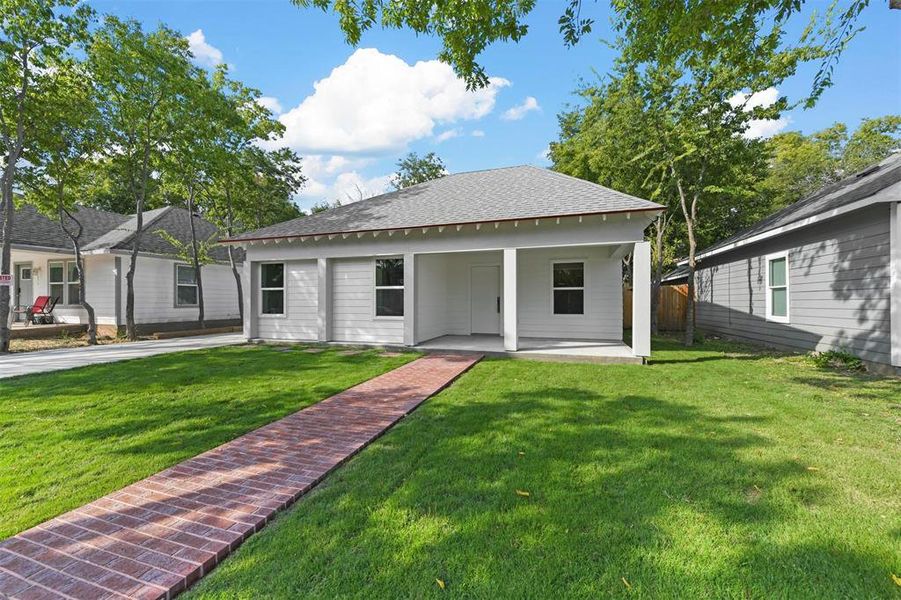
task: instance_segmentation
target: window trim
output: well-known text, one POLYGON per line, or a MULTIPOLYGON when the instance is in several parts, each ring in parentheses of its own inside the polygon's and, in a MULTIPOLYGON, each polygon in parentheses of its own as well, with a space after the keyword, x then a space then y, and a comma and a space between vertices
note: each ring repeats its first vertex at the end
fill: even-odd
POLYGON ((766 319, 768 321, 780 323, 790 323, 790 301, 791 295, 790 286, 790 263, 789 250, 779 252, 765 255, 765 276, 764 285, 765 289, 766 319), (770 277, 771 261, 785 258, 785 286, 770 286, 770 277), (786 316, 772 315, 772 289, 786 289, 786 316))
POLYGON ((588 305, 586 301, 587 290, 589 282, 588 278, 587 259, 583 258, 555 258, 550 261, 550 290, 549 295, 550 299, 549 312, 553 318, 585 318, 588 314, 588 305), (581 263, 583 271, 583 285, 580 287, 554 287, 554 265, 564 263, 581 263), (557 290, 581 290, 583 294, 583 309, 582 313, 555 313, 554 292, 557 290))
MULTIPOLYGON (((404 259, 404 255, 400 255, 395 255, 375 256, 372 260, 373 285, 372 306, 372 318, 375 320, 381 320, 396 321, 405 319, 405 315, 378 315, 377 310, 378 305, 377 300, 377 294, 379 289, 398 289, 403 290, 405 302, 406 298, 406 294, 405 290, 406 280, 406 276, 404 279, 404 285, 398 286, 391 286, 377 285, 377 264, 379 260, 400 259, 403 261, 403 269, 407 268, 404 259)), ((404 305, 404 313, 406 308, 404 305)))
POLYGON ((187 284, 179 283, 178 275, 178 271, 180 267, 188 268, 193 270, 193 265, 186 263, 174 263, 174 297, 173 299, 175 308, 199 308, 199 291, 195 272, 195 284, 187 284), (178 288, 181 286, 188 287, 194 287, 196 291, 195 297, 197 298, 197 302, 190 304, 184 304, 179 302, 178 288))
POLYGON ((78 301, 72 302, 69 296, 69 285, 77 285, 81 286, 82 282, 80 280, 70 281, 68 277, 70 264, 75 265, 76 261, 67 259, 61 259, 57 260, 47 260, 47 295, 52 298, 51 285, 63 285, 63 294, 58 303, 59 307, 72 307, 81 306, 78 301), (60 282, 52 282, 50 273, 51 265, 55 264, 61 264, 63 271, 63 280, 60 282))
POLYGON ((267 318, 282 319, 287 317, 288 300, 287 295, 287 266, 286 262, 280 261, 265 261, 257 263, 257 289, 258 317, 263 318, 267 318), (282 265, 283 271, 283 280, 282 287, 268 287, 264 288, 262 285, 262 266, 270 264, 277 264, 282 265), (263 291, 275 291, 277 290, 281 291, 283 295, 283 311, 280 313, 263 313, 263 291))

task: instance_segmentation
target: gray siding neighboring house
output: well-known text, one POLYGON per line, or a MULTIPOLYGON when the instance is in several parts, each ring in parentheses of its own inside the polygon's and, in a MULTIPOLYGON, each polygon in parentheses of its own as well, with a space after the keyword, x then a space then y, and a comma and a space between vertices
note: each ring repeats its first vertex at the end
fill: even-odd
MULTIPOLYGON (((848 350, 879 370, 901 367, 901 163, 898 153, 878 165, 828 187, 701 253, 696 279, 697 325, 700 330, 778 348, 803 351, 848 350), (784 264, 787 275, 783 283, 781 273, 784 264)), ((667 278, 675 282, 679 274, 667 278)))

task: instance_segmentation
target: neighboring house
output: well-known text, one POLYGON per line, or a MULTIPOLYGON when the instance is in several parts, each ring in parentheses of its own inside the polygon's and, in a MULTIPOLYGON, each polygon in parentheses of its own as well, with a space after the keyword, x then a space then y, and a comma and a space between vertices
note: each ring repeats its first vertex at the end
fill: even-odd
POLYGON ((345 342, 416 346, 428 340, 448 336, 495 336, 499 350, 519 351, 521 340, 599 340, 623 343, 622 257, 634 252, 635 303, 631 358, 650 355, 649 316, 650 251, 643 230, 662 209, 660 205, 545 169, 524 166, 449 175, 429 182, 243 234, 229 241, 246 249, 245 276, 251 291, 245 295, 245 334, 248 339, 345 342))
MULTIPOLYGON (((877 367, 901 366, 901 169, 901 154, 896 154, 878 164, 824 188, 730 238, 700 252, 697 275, 697 326, 702 330, 775 347, 798 350, 846 350, 877 367)), ((665 277, 667 283, 679 283, 679 271, 665 277)))
MULTIPOLYGON (((142 331, 196 327, 198 314, 196 281, 192 267, 176 257, 177 250, 157 233, 161 229, 184 243, 190 240, 189 212, 181 208, 168 207, 144 212, 144 232, 141 239, 135 277, 135 320, 142 331)), ((87 323, 86 312, 78 305, 79 283, 71 242, 56 221, 48 218, 28 204, 16 210, 12 239, 13 307, 30 305, 37 296, 48 295, 59 301, 53 315, 58 323, 87 323)), ((94 308, 99 331, 112 334, 125 326, 126 278, 136 225, 135 217, 81 206, 74 214, 83 227, 81 246, 84 257, 87 299, 94 308)), ((236 282, 228 262, 227 249, 215 245, 209 253, 215 262, 202 267, 206 323, 219 325, 240 323, 236 282)), ((207 239, 218 234, 216 227, 202 218, 193 217, 198 239, 207 239)))

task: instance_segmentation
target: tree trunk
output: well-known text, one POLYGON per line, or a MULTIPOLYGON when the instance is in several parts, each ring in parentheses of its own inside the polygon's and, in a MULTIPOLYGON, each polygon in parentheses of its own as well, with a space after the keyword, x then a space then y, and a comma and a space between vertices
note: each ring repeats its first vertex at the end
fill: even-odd
POLYGON ((205 328, 204 302, 201 270, 201 266, 198 254, 198 248, 194 218, 194 199, 195 187, 193 183, 189 187, 187 202, 187 207, 189 214, 191 241, 191 251, 192 265, 194 269, 197 288, 198 299, 198 321, 201 328, 205 328))
POLYGON ((657 335, 659 331, 658 313, 660 298, 660 293, 663 270, 663 244, 665 231, 668 221, 665 214, 660 214, 655 223, 655 242, 656 260, 651 285, 651 308, 650 323, 652 335, 657 335))
MULTIPOLYGON (((0 221, 2 221, 2 247, 0 247, 0 273, 11 275, 11 241, 14 216, 12 175, 13 165, 7 163, 2 179, 2 200, 0 200, 0 221)), ((10 320, 11 286, 0 286, 0 353, 8 353, 11 335, 10 320)))
MULTIPOLYGON (((236 284, 239 314, 242 321, 244 317, 243 306, 243 289, 241 277, 237 267, 234 255, 234 248, 233 244, 228 244, 227 249, 231 268, 236 284)), ((229 238, 233 237, 234 231, 233 214, 230 191, 226 190, 226 233, 229 238)))
POLYGON ((80 239, 83 229, 81 224, 69 211, 64 208, 62 201, 62 193, 60 189, 58 209, 59 224, 63 232, 71 241, 75 255, 76 268, 79 280, 79 303, 87 313, 88 321, 88 327, 87 332, 89 345, 96 345, 97 341, 96 332, 96 321, 95 312, 92 306, 86 299, 86 271, 84 265, 84 260, 81 252, 80 239), (64 222, 67 218, 75 223, 77 229, 74 233, 67 228, 64 222))
POLYGON ((695 315, 695 293, 696 241, 694 228, 697 214, 698 194, 703 178, 704 170, 702 166, 689 206, 688 198, 681 179, 677 173, 674 166, 670 166, 680 198, 680 202, 685 222, 689 245, 688 266, 688 296, 686 304, 685 327, 684 346, 692 346, 694 341, 695 315))

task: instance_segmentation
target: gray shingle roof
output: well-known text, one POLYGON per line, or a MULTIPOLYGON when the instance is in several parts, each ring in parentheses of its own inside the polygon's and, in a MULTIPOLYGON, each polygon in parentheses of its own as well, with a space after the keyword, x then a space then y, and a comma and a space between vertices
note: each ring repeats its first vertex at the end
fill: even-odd
POLYGON ((299 218, 235 236, 233 240, 244 240, 306 235, 407 228, 563 216, 651 210, 662 209, 660 205, 589 182, 545 169, 529 166, 511 167, 454 174, 309 216, 299 218))
MULTIPOLYGON (((37 209, 30 205, 24 205, 15 209, 15 214, 11 239, 13 244, 50 248, 71 249, 71 244, 68 237, 64 234, 57 222, 41 214, 37 209)), ((87 207, 79 207, 74 215, 83 228, 81 239, 84 245, 91 243, 128 219, 128 217, 120 214, 87 207)))
POLYGON ((897 185, 901 180, 901 153, 895 153, 882 161, 857 173, 825 187, 811 195, 769 216, 748 228, 701 251, 698 255, 705 255, 719 252, 725 248, 757 235, 815 216, 830 212, 882 192, 891 186, 895 186, 893 193, 896 201, 901 201, 901 186, 897 185))
MULTIPOLYGON (((79 207, 75 215, 83 227, 82 240, 82 249, 86 252, 97 250, 130 250, 136 227, 136 219, 134 215, 129 216, 88 207, 79 207)), ((157 233, 160 228, 186 244, 190 239, 190 222, 187 210, 177 207, 165 207, 144 212, 144 230, 139 247, 139 252, 162 255, 175 255, 177 250, 157 233)), ((16 209, 12 240, 16 245, 69 250, 73 247, 68 238, 61 230, 57 222, 43 215, 30 205, 25 205, 16 209)), ((198 240, 220 237, 215 225, 199 217, 195 217, 195 227, 198 240)), ((227 248, 216 245, 209 252, 216 261, 228 261, 227 248)), ((238 251, 237 260, 243 260, 243 252, 238 251)))

